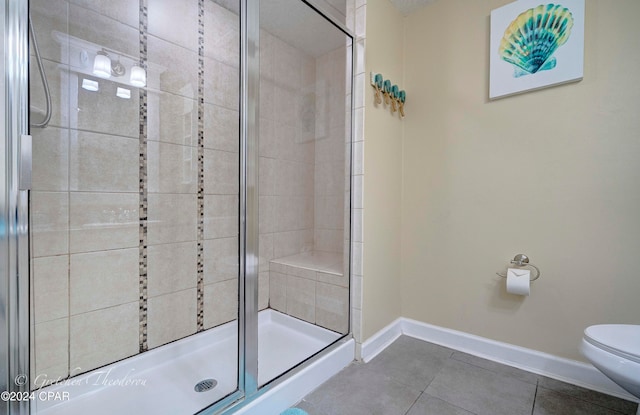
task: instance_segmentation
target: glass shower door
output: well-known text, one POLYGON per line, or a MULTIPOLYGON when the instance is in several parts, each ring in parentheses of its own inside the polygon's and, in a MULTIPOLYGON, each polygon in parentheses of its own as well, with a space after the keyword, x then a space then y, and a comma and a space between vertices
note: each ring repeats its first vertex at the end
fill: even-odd
POLYGON ((298 0, 260 1, 260 19, 259 180, 259 291, 258 384, 264 385, 318 352, 349 332, 349 290, 350 172, 352 39, 306 3, 298 0))
POLYGON ((68 391, 70 399, 66 407, 55 402, 37 402, 34 408, 45 413, 193 413, 238 390, 239 178, 239 102, 240 40, 239 1, 185 0, 146 1, 33 0, 29 3, 40 56, 31 41, 30 105, 34 160, 31 200, 32 329, 31 390, 68 391), (42 62, 49 89, 49 105, 37 62, 42 62), (50 122, 41 127, 35 127, 51 108, 50 122))

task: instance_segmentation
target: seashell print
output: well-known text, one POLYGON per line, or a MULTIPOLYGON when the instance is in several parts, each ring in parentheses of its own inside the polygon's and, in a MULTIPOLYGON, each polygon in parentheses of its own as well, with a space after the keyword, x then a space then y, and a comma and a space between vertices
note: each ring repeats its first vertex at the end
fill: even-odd
POLYGON ((551 55, 568 40, 573 26, 573 16, 569 9, 559 4, 545 4, 525 11, 512 21, 505 31, 499 47, 499 54, 502 59, 514 65, 514 78, 535 73, 539 71, 553 69, 556 65, 556 58, 551 55))

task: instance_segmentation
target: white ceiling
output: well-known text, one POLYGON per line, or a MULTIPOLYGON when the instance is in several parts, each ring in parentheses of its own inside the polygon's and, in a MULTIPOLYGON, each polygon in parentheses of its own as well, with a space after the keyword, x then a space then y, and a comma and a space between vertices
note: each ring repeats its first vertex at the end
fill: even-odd
POLYGON ((433 3, 438 0, 390 0, 394 5, 403 15, 407 15, 431 3, 433 3))
POLYGON ((268 32, 308 55, 316 58, 346 45, 346 36, 337 28, 302 2, 297 0, 270 0, 261 2, 260 13, 260 26, 268 32))
MULTIPOLYGON (((342 32, 301 1, 297 0, 263 0, 260 4, 260 27, 281 40, 312 57, 319 57, 329 52, 345 46, 347 38, 342 32)), ((231 11, 235 14, 239 14, 239 0, 213 0, 214 2, 231 11)), ((345 0, 325 0, 325 2, 340 11, 345 4, 345 0)))

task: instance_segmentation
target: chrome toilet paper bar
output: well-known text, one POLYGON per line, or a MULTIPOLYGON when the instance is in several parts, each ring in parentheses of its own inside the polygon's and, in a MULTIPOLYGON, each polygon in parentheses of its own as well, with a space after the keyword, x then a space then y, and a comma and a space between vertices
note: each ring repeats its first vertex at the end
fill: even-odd
MULTIPOLYGON (((529 263, 529 259, 526 255, 522 254, 517 254, 514 258, 510 263, 518 267, 530 267, 535 270, 536 274, 533 278, 530 278, 530 281, 536 281, 540 276, 540 272, 539 268, 534 265, 529 263)), ((495 273, 499 276, 503 278, 507 278, 507 274, 495 273)))

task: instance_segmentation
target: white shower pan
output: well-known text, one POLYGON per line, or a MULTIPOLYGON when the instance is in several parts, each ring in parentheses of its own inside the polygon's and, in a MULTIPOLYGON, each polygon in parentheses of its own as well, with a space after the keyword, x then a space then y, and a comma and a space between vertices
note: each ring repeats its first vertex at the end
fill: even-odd
MULTIPOLYGON (((35 400, 32 404, 32 413, 39 415, 112 415, 118 413, 166 415, 191 415, 235 391, 237 382, 237 322, 234 321, 93 371, 36 391, 36 397, 50 396, 50 400, 35 400), (214 379, 217 383, 215 387, 204 392, 196 392, 193 387, 204 379, 214 379)), ((337 340, 341 335, 267 308, 259 313, 259 376, 258 383, 262 385, 293 367, 337 340)))

